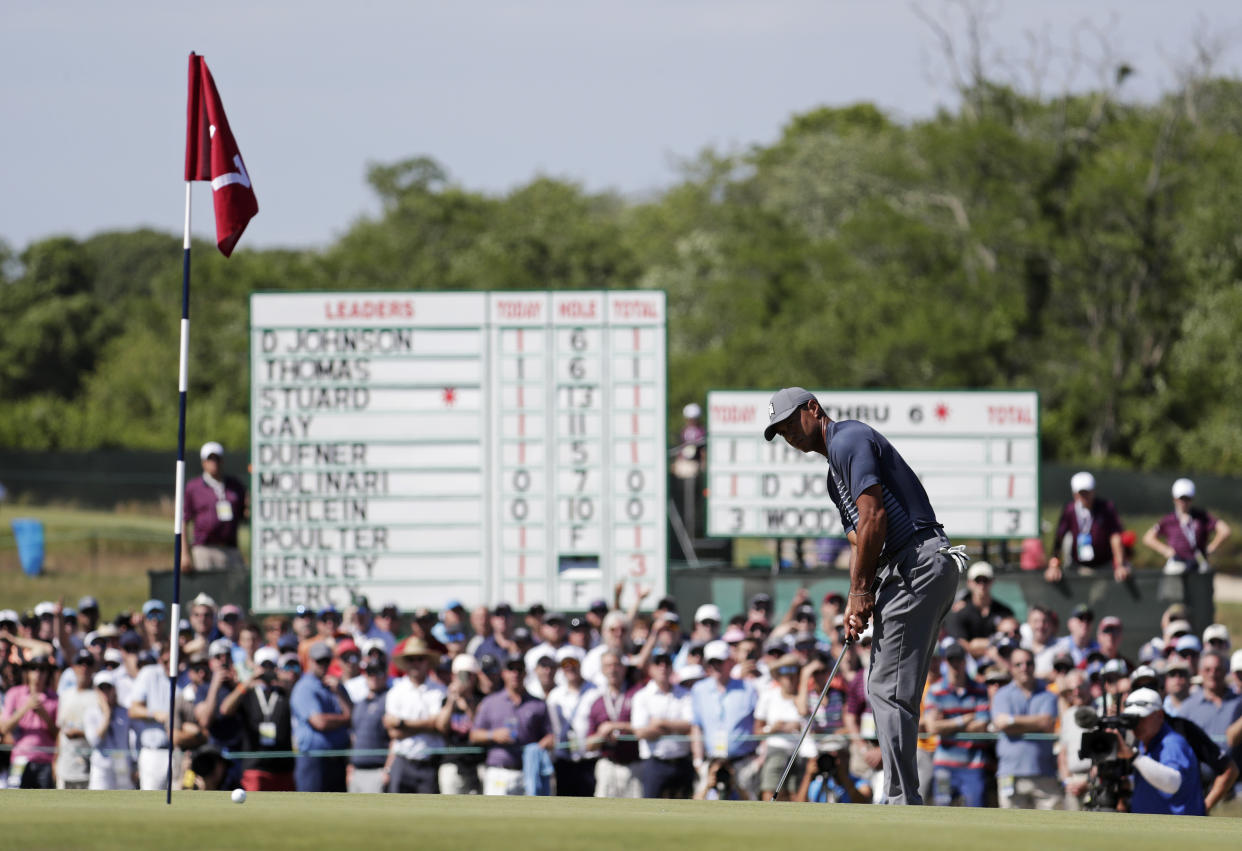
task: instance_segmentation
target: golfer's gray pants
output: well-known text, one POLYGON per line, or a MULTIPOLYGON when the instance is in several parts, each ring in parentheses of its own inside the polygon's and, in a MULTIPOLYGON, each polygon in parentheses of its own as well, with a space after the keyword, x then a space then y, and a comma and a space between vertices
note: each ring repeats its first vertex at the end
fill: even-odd
POLYGON ((922 804, 917 766, 918 724, 923 690, 942 620, 950 609, 957 588, 959 572, 953 558, 938 551, 950 543, 943 534, 922 532, 877 570, 876 604, 868 685, 868 694, 884 763, 888 804, 922 804))

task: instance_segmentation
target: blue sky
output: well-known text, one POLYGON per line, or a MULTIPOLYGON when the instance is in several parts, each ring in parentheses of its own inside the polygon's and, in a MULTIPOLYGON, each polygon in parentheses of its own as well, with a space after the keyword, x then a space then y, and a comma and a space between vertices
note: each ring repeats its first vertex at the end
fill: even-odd
MULTIPOLYGON (((673 182, 678 161, 708 146, 731 150, 773 141, 791 115, 817 106, 870 101, 907 120, 954 102, 933 33, 909 3, 886 0, 617 0, 478 0, 471 2, 360 0, 351 4, 217 0, 208 4, 6 0, 0 15, 0 238, 16 248, 46 236, 149 226, 179 234, 182 222, 186 57, 192 49, 207 57, 258 194, 260 209, 241 246, 323 246, 376 206, 363 178, 367 163, 425 154, 444 164, 456 182, 473 189, 500 193, 543 173, 641 197, 673 182)), ((1090 61, 1074 61, 1072 45, 1098 58, 1098 34, 1138 72, 1126 90, 1131 98, 1151 98, 1172 84, 1176 67, 1190 57, 1195 32, 1209 32, 1227 44, 1242 34, 1242 6, 1219 0, 1124 0, 1009 2, 988 2, 989 55, 1003 56, 1012 74, 1025 74, 1029 33, 1045 32, 1055 48, 1042 79, 1045 92, 1091 85, 1096 75, 1090 61)), ((961 35, 960 5, 932 2, 919 7, 961 35)), ((195 233, 213 234, 209 192, 195 191, 195 233)), ((1239 55, 1226 49, 1217 70, 1236 75, 1239 55)))

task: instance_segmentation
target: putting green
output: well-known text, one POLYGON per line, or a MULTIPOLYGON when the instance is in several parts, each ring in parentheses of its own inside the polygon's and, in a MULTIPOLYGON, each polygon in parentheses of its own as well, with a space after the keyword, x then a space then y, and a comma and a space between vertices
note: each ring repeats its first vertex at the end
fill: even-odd
POLYGON ((375 849, 403 844, 421 849, 622 849, 676 848, 680 851, 790 848, 963 849, 1139 849, 1143 848, 1236 849, 1242 846, 1242 822, 1227 818, 1180 818, 1130 815, 870 806, 591 799, 254 793, 244 805, 233 804, 226 793, 178 793, 167 807, 162 792, 11 791, 0 792, 3 845, 8 848, 123 849, 251 849, 299 847, 375 849))

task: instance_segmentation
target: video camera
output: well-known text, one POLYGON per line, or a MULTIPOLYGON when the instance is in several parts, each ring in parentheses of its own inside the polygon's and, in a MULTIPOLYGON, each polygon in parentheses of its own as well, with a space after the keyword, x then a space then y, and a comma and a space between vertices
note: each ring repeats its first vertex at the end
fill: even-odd
POLYGON ((1116 811, 1119 802, 1127 800, 1132 792, 1129 779, 1132 760, 1118 757, 1119 743, 1116 733, 1134 728, 1136 718, 1124 715, 1100 715, 1091 706, 1081 706, 1074 711, 1074 722, 1084 730, 1078 757, 1090 761, 1094 770, 1089 781, 1084 809, 1098 811, 1116 811))

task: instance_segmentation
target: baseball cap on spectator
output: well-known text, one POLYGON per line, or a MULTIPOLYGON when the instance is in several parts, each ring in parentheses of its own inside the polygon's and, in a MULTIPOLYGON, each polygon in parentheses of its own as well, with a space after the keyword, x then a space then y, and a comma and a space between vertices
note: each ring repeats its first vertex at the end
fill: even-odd
POLYGON ((554 655, 550 652, 544 652, 535 659, 535 666, 557 667, 557 663, 554 655))
POLYGON ((748 604, 748 609, 763 609, 770 612, 772 607, 772 599, 769 594, 760 592, 752 596, 748 604))
POLYGON ((777 676, 788 675, 795 675, 800 671, 802 662, 801 657, 795 654, 785 654, 776 660, 774 664, 770 666, 772 673, 777 676))
POLYGON ((662 597, 657 604, 656 609, 671 612, 678 612, 678 606, 675 597, 667 595, 662 597))
POLYGON ((528 627, 520 626, 513 629, 513 641, 518 644, 527 643, 532 643, 532 635, 528 627))
POLYGON ((537 602, 530 605, 527 610, 528 614, 538 617, 544 616, 547 610, 545 606, 541 603, 537 602))
POLYGON ((278 662, 280 668, 288 670, 301 667, 299 658, 295 652, 285 652, 280 655, 278 662))
POLYGON ((55 615, 55 604, 50 601, 44 601, 37 604, 34 609, 34 613, 36 617, 50 617, 55 615))
POLYGON ((99 626, 95 632, 97 639, 105 640, 112 638, 119 638, 120 632, 116 625, 112 623, 104 623, 99 626))
POLYGON ((703 656, 704 662, 720 661, 724 661, 728 659, 730 653, 728 644, 722 640, 716 640, 707 643, 703 650, 703 656))
POLYGON ((767 623, 760 619, 754 618, 747 621, 744 627, 744 631, 749 634, 756 630, 758 630, 766 634, 768 632, 769 628, 767 623))
POLYGON ((198 606, 205 606, 211 608, 214 612, 218 607, 216 601, 209 595, 204 592, 201 592, 194 597, 190 604, 191 607, 198 606))
POLYGON ((570 619, 568 627, 569 626, 570 631, 589 631, 591 628, 590 623, 583 617, 579 617, 575 616, 570 619))
POLYGON ((452 662, 451 670, 454 675, 461 673, 466 673, 481 674, 482 667, 477 659, 473 655, 466 653, 462 653, 455 657, 452 662))
POLYGON ((107 669, 102 669, 94 674, 92 680, 92 684, 96 689, 104 686, 115 687, 115 678, 111 671, 107 669))
POLYGON ((1242 648, 1232 654, 1230 661, 1230 673, 1242 673, 1242 648))
POLYGON ((234 618, 240 619, 242 615, 241 608, 234 604, 227 604, 219 609, 219 619, 224 620, 234 618))
POLYGON ((1172 656, 1166 663, 1164 667, 1164 673, 1167 675, 1170 671, 1179 670, 1189 672, 1190 668, 1189 664, 1183 659, 1177 656, 1172 656))
POLYGON ((565 624, 567 621, 565 614, 561 612, 550 612, 545 615, 544 622, 548 624, 558 623, 565 624))
POLYGON ((80 597, 77 607, 79 612, 85 612, 90 610, 99 611, 99 606, 98 601, 93 596, 89 596, 80 597))
POLYGON ((513 614, 513 610, 510 604, 506 602, 500 602, 491 608, 491 614, 496 615, 510 616, 513 614))
POLYGON ((817 619, 817 614, 815 608, 809 604, 803 604, 796 609, 794 616, 794 620, 809 620, 813 621, 817 619))
POLYGON ((1159 639, 1154 639, 1150 642, 1146 643, 1140 647, 1138 654, 1138 661, 1142 664, 1149 664, 1154 662, 1160 657, 1160 648, 1157 643, 1161 645, 1164 643, 1159 639))
POLYGON ((1231 642, 1229 630, 1225 625, 1219 623, 1215 623, 1208 626, 1204 631, 1202 639, 1204 646, 1213 641, 1222 641, 1226 649, 1230 647, 1231 642))
POLYGON ((1202 653, 1202 645, 1199 638, 1192 634, 1184 635, 1177 639, 1175 646, 1175 651, 1180 654, 1184 652, 1202 653))
POLYGON ((1076 667, 1073 658, 1069 654, 1063 653, 1055 656, 1052 663, 1054 671, 1063 672, 1069 671, 1076 667))
POLYGON ((341 619, 341 615, 334 605, 329 604, 317 610, 317 618, 320 620, 324 620, 334 618, 339 621, 341 619))
POLYGON ((335 646, 335 653, 338 658, 342 658, 347 654, 351 653, 360 656, 361 653, 355 641, 351 638, 346 638, 338 641, 335 646))
POLYGON ((655 647, 649 657, 649 664, 656 664, 667 663, 671 664, 673 661, 673 656, 666 648, 660 647, 655 647))
POLYGON ((1003 658, 1007 656, 1020 646, 1018 641, 1008 635, 1002 634, 998 634, 992 638, 991 644, 1003 658))
POLYGON ((213 657, 227 655, 231 657, 233 644, 226 638, 220 638, 211 642, 208 649, 208 656, 213 657))
POLYGON ((331 647, 326 642, 318 641, 313 643, 309 649, 308 654, 309 659, 316 662, 325 662, 332 659, 333 655, 331 647))
POLYGON ((781 388, 771 396, 768 408, 769 414, 769 423, 764 430, 763 434, 767 441, 773 440, 779 425, 803 405, 815 398, 813 394, 800 387, 781 388))
POLYGON ((491 675, 498 673, 501 667, 500 661, 494 654, 483 654, 479 659, 480 667, 483 673, 491 675))
POLYGON ((825 594, 822 600, 822 604, 827 604, 831 603, 837 605, 844 605, 845 600, 844 595, 839 592, 832 591, 825 594))
POLYGON ((297 605, 294 611, 293 617, 298 618, 313 617, 313 611, 304 605, 297 605))
POLYGON ((1163 702, 1160 696, 1155 690, 1148 688, 1139 688, 1128 694, 1121 714, 1138 718, 1144 718, 1163 708, 1163 702))
POLYGON ((1096 487, 1096 483, 1094 477, 1090 472, 1080 471, 1072 476, 1071 481, 1071 492, 1075 494, 1083 492, 1094 491, 1096 487))
POLYGON ((135 631, 126 631, 121 635, 119 643, 123 652, 136 653, 142 649, 142 639, 135 631))
POLYGON ((967 569, 967 580, 974 581, 982 577, 989 580, 994 579, 994 570, 991 564, 985 561, 976 561, 967 569))
POLYGON ((283 653, 290 652, 296 653, 298 646, 298 640, 295 634, 290 633, 286 633, 279 638, 277 642, 277 649, 283 653))
POLYGON ((713 621, 718 624, 722 622, 722 617, 719 607, 714 604, 708 603, 699 606, 695 614, 695 623, 701 623, 709 621, 713 621))
POLYGON ((665 623, 666 629, 677 630, 679 626, 680 620, 679 615, 675 612, 668 611, 660 615, 660 619, 665 623))
POLYGON ((278 665, 280 654, 276 649, 268 646, 263 646, 254 652, 254 662, 257 667, 266 664, 278 665))
POLYGON ((1173 640, 1185 635, 1193 633, 1193 628, 1189 621, 1182 619, 1178 619, 1169 622, 1165 630, 1165 640, 1171 644, 1173 640))
POLYGON ((1195 485, 1193 481, 1187 478, 1179 478, 1173 483, 1171 492, 1174 499, 1186 497, 1194 498, 1196 493, 1195 485))
POLYGON ((1158 676, 1156 672, 1152 667, 1145 665, 1141 665, 1135 669, 1131 677, 1131 687, 1134 689, 1145 687, 1155 687, 1158 683, 1158 676))
POLYGON ((378 650, 387 656, 387 647, 384 641, 379 638, 369 638, 363 642, 360 649, 363 656, 369 656, 372 652, 378 650))
POLYGON ((11 629, 17 627, 20 622, 20 617, 16 611, 11 609, 0 610, 0 625, 9 625, 11 629))
POLYGON ((400 617, 400 607, 394 602, 387 602, 381 607, 380 614, 386 617, 395 618, 400 617))
POLYGON ((201 446, 200 451, 200 460, 205 460, 214 455, 222 458, 224 454, 224 449, 221 443, 214 441, 208 441, 201 446))
POLYGON ((605 614, 609 611, 609 607, 607 603, 604 599, 600 598, 592 601, 588 607, 587 611, 597 614, 605 614))
POLYGON ((957 641, 951 641, 953 642, 944 648, 943 654, 946 661, 957 661, 965 659, 966 653, 963 647, 957 641))
POLYGON ((562 665, 567 661, 571 660, 580 666, 586 652, 581 648, 574 645, 566 644, 556 651, 555 659, 558 665, 562 665))
POLYGON ((1106 661, 1102 666, 1100 671, 1101 677, 1107 678, 1111 676, 1120 677, 1125 677, 1128 673, 1128 667, 1125 661, 1118 658, 1114 658, 1106 661))
POLYGON ((416 636, 410 636, 396 646, 393 653, 394 659, 399 659, 417 657, 429 657, 436 661, 442 654, 423 639, 416 636))
POLYGON ((1101 631, 1107 631, 1114 628, 1118 629, 1122 628, 1122 621, 1119 617, 1113 616, 1106 616, 1100 620, 1098 628, 1101 631))
POLYGON ((815 646, 816 642, 815 634, 810 631, 802 631, 795 634, 792 638, 792 646, 796 648, 806 648, 815 646))
POLYGON ((736 644, 748 638, 747 632, 736 626, 730 626, 724 633, 721 640, 730 645, 736 644))
POLYGON ((73 663, 74 665, 85 664, 93 664, 95 660, 94 655, 88 650, 84 649, 77 652, 74 657, 73 663))
POLYGON ((1094 620, 1094 613, 1092 608, 1086 603, 1076 604, 1069 617, 1085 621, 1090 621, 1094 620))
POLYGON ((688 686, 706 677, 706 672, 701 664, 689 664, 682 667, 680 671, 676 674, 677 683, 683 686, 688 686))
POLYGON ((148 599, 142 606, 142 614, 144 618, 150 617, 154 614, 162 619, 166 613, 166 609, 165 605, 161 600, 155 599, 148 599))
POLYGON ((106 664, 119 666, 124 663, 124 658, 120 650, 113 648, 108 648, 104 653, 101 660, 106 664))

